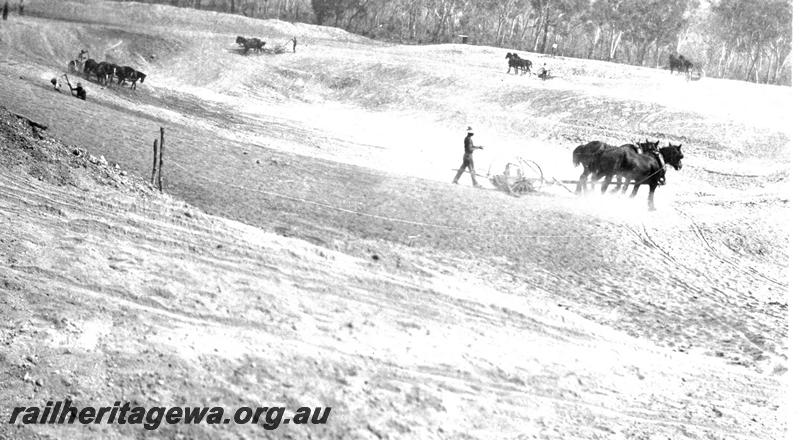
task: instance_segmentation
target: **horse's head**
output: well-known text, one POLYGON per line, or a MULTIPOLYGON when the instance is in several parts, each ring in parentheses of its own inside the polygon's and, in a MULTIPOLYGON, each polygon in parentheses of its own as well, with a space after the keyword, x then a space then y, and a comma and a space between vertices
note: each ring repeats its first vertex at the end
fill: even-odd
POLYGON ((236 39, 236 43, 239 44, 243 44, 246 40, 245 38, 241 36, 237 36, 236 39))
POLYGON ((682 160, 684 156, 681 149, 683 144, 675 145, 669 143, 668 147, 664 147, 659 149, 666 163, 672 166, 674 169, 679 170, 682 168, 682 160))
POLYGON ((512 59, 513 57, 514 56, 510 53, 507 53, 505 57, 507 59, 512 59))
POLYGON ((137 72, 137 78, 141 81, 139 82, 143 83, 147 75, 141 72, 137 72))

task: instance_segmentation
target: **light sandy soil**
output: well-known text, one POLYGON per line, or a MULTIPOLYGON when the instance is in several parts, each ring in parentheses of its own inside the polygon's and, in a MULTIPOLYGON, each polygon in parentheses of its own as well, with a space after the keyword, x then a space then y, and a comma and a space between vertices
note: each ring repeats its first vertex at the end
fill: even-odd
MULTIPOLYGON (((120 164, 130 175, 91 163, 54 139, 39 140, 28 126, 4 110, 1 116, 0 217, 0 294, 3 322, 0 328, 0 401, 29 406, 72 395, 82 405, 128 400, 148 405, 326 405, 335 408, 328 426, 282 427, 267 438, 375 438, 775 439, 784 437, 787 339, 788 89, 709 79, 691 83, 662 71, 591 61, 521 55, 552 66, 558 78, 547 82, 505 73, 504 49, 453 45, 404 47, 380 44, 335 29, 132 3, 31 1, 25 8, 33 17, 15 18, 0 26, 0 102, 9 110, 50 126, 44 133, 120 164), (475 157, 482 174, 518 155, 535 160, 550 178, 575 179, 570 150, 589 139, 620 143, 648 137, 685 145, 684 169, 668 171, 668 184, 656 192, 657 213, 647 213, 644 193, 634 200, 596 194, 580 200, 556 185, 539 194, 515 199, 501 192, 450 185, 466 125, 477 128, 476 141, 489 147, 475 157), (83 46, 94 56, 134 66, 149 75, 136 91, 88 83, 89 101, 83 102, 48 89, 49 82, 83 46), (151 147, 161 125, 167 128, 166 196, 154 194, 137 176, 149 176, 151 147), (278 44, 298 35, 298 54, 241 56, 233 51, 235 35, 260 36, 278 44)), ((142 428, 111 426, 61 428, 2 424, 0 438, 139 438, 142 428)), ((266 435, 259 426, 193 427, 176 424, 148 433, 157 438, 248 438, 266 435)), ((10 407, 2 405, 0 420, 7 420, 10 407)))

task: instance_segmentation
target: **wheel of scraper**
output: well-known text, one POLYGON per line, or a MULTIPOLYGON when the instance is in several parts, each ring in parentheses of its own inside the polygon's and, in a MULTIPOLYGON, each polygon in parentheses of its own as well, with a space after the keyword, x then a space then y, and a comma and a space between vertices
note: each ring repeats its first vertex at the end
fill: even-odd
POLYGON ((507 183, 506 191, 515 196, 536 192, 541 188, 544 182, 543 174, 540 167, 533 161, 523 159, 518 157, 514 162, 509 162, 505 167, 504 175, 507 183))
POLYGON ((518 165, 522 173, 523 178, 517 184, 519 188, 518 189, 525 192, 535 192, 539 191, 544 183, 544 176, 541 167, 535 162, 529 159, 517 158, 518 165))

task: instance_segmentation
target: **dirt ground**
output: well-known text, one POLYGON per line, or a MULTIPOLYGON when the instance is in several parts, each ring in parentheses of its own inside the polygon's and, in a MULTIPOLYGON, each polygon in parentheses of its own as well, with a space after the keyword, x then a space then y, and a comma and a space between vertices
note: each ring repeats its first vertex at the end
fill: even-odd
MULTIPOLYGON (((273 405, 334 407, 328 426, 286 427, 269 433, 257 426, 206 427, 173 425, 146 434, 153 438, 294 438, 779 439, 786 430, 789 89, 709 79, 691 83, 663 71, 584 60, 524 56, 552 67, 558 78, 547 82, 506 73, 503 49, 464 45, 391 46, 326 28, 135 3, 29 1, 30 17, 15 17, 0 28, 1 121, 0 212, 0 296, 3 302, 0 330, 0 401, 22 406, 70 396, 83 405, 126 400, 148 405, 273 405), (667 171, 668 184, 656 191, 656 213, 647 212, 644 193, 637 199, 595 194, 580 199, 558 186, 546 186, 542 193, 514 199, 503 192, 450 185, 466 125, 476 127, 476 143, 488 146, 475 156, 481 176, 519 155, 537 161, 548 178, 575 179, 570 150, 593 139, 619 143, 646 138, 684 144, 684 169, 667 171), (134 66, 149 74, 136 91, 87 81, 86 103, 48 88, 82 46, 94 57, 134 66), (232 40, 242 33, 280 43, 298 35, 298 54, 240 56, 232 40), (152 141, 166 127, 166 195, 155 194, 141 179, 150 175, 152 141), (11 111, 49 126, 42 139, 11 111), (88 154, 121 166, 93 164, 88 154)), ((1 426, 0 438, 140 438, 142 428, 108 425, 94 427, 1 426)), ((0 420, 7 420, 10 407, 0 406, 0 420)))

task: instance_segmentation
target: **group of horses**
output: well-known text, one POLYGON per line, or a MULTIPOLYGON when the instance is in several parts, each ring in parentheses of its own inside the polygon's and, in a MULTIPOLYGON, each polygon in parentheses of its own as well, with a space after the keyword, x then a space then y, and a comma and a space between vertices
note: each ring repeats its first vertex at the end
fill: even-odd
POLYGON ((516 75, 520 70, 524 73, 531 73, 532 62, 529 60, 521 58, 518 54, 508 52, 505 58, 508 60, 508 69, 507 73, 511 73, 510 72, 513 67, 516 75))
MULTIPOLYGON (((507 73, 510 73, 511 69, 514 69, 515 74, 518 74, 519 72, 531 74, 532 61, 520 57, 518 54, 508 52, 505 57, 508 61, 508 68, 507 73)), ((543 67, 537 72, 536 76, 544 80, 553 78, 553 76, 543 67)))
POLYGON ((676 72, 680 73, 684 73, 687 75, 691 74, 693 70, 701 68, 698 64, 697 66, 687 58, 682 55, 675 56, 675 54, 669 54, 669 73, 671 74, 676 72))
POLYGON ((130 88, 135 90, 137 82, 144 82, 146 76, 147 75, 129 66, 120 66, 116 64, 105 62, 98 62, 90 58, 83 63, 82 70, 79 60, 70 61, 67 69, 71 72, 80 72, 88 79, 94 76, 98 83, 106 86, 114 83, 114 79, 117 79, 117 85, 124 85, 125 81, 130 81, 130 88))
POLYGON ((267 41, 263 41, 257 38, 246 38, 241 36, 237 36, 235 41, 239 45, 244 49, 244 55, 251 49, 257 52, 262 52, 267 41))
POLYGON ((573 162, 575 166, 582 165, 584 169, 577 184, 576 193, 581 194, 586 192, 587 179, 591 176, 593 184, 604 178, 600 192, 605 193, 613 178, 617 176, 617 187, 614 192, 620 191, 624 194, 632 182, 634 186, 630 197, 636 197, 640 186, 644 184, 649 186, 648 206, 650 210, 655 210, 654 199, 654 192, 657 187, 666 183, 666 176, 667 164, 679 171, 682 167, 682 160, 684 156, 681 149, 683 145, 674 145, 670 144, 666 147, 659 147, 660 141, 652 142, 646 139, 645 142, 615 146, 599 141, 593 141, 577 147, 573 152, 573 162))

